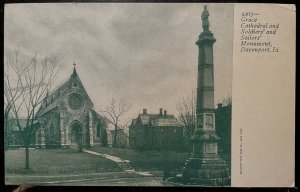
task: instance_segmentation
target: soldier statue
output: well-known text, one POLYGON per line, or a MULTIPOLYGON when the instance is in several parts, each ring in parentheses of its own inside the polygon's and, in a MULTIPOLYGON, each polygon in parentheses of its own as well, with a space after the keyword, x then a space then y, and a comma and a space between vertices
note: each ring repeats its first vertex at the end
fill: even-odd
POLYGON ((205 4, 204 9, 201 15, 202 21, 202 26, 204 30, 205 31, 209 31, 209 23, 208 16, 209 18, 209 13, 207 9, 207 7, 205 4))

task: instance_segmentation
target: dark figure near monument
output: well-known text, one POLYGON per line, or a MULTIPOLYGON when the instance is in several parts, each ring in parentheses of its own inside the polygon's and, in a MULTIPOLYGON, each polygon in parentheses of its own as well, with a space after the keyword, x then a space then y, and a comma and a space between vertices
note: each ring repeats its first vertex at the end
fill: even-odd
MULTIPOLYGON (((193 137, 192 136, 193 148, 193 156, 187 160, 184 167, 183 166, 182 178, 173 178, 173 181, 183 182, 185 184, 194 184, 206 186, 230 186, 230 176, 228 167, 226 166, 226 162, 218 155, 218 142, 221 138, 216 134, 215 123, 214 94, 214 76, 213 53, 213 45, 216 41, 212 33, 209 29, 209 23, 208 19, 209 15, 206 5, 201 15, 203 31, 199 36, 199 40, 195 43, 199 46, 198 69, 196 114, 196 125, 193 137)), ((172 181, 171 177, 170 181, 172 181)))

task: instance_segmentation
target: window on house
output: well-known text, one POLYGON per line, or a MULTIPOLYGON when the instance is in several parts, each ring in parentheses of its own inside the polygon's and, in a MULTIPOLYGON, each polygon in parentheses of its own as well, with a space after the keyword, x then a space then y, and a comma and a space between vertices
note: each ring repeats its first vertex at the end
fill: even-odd
POLYGON ((153 120, 151 120, 150 125, 154 125, 155 121, 153 120))

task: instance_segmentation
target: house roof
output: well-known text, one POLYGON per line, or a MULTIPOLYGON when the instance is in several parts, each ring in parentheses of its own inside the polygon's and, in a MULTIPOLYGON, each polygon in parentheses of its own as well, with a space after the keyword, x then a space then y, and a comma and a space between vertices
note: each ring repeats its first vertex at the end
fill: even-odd
POLYGON ((158 118, 157 122, 157 126, 179 126, 181 125, 177 122, 176 118, 167 118, 169 119, 163 118, 158 118))
POLYGON ((160 126, 181 126, 178 122, 174 115, 169 115, 151 114, 139 114, 139 117, 137 118, 140 118, 143 125, 160 126))

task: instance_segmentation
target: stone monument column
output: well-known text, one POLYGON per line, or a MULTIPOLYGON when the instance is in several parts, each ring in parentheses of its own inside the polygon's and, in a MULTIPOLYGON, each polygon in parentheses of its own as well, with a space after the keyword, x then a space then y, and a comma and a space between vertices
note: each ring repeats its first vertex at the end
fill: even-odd
POLYGON ((216 41, 212 33, 209 29, 209 23, 208 18, 209 14, 206 5, 201 15, 202 21, 203 32, 199 36, 199 40, 195 43, 199 46, 198 69, 197 91, 196 122, 196 126, 194 138, 202 141, 194 143, 194 156, 197 157, 203 156, 207 154, 217 154, 218 147, 216 142, 219 138, 215 133, 215 125, 214 102, 214 73, 213 50, 213 45, 216 41))
POLYGON ((209 29, 210 24, 208 19, 209 13, 205 5, 201 16, 202 20, 202 26, 203 30, 199 36, 199 38, 196 43, 199 47, 198 68, 197 93, 196 116, 196 126, 192 140, 193 144, 193 157, 186 161, 185 167, 183 169, 183 181, 202 185, 217 186, 230 185, 229 172, 225 162, 218 156, 218 140, 221 138, 216 134, 215 125, 214 100, 214 73, 213 50, 213 45, 216 41, 212 33, 209 29))

